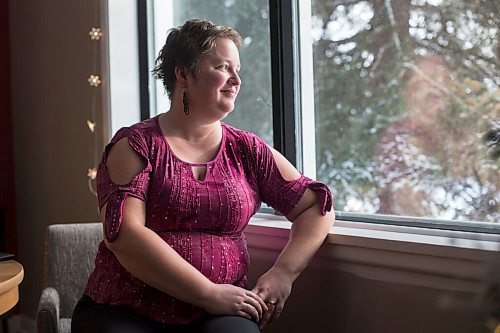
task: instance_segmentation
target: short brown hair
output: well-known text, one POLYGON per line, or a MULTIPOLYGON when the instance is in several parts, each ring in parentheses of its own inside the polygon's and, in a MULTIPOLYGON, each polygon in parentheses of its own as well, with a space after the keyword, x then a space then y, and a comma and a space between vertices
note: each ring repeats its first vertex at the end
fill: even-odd
POLYGON ((192 74, 196 76, 196 71, 201 57, 209 52, 214 46, 217 38, 227 38, 233 41, 239 50, 242 42, 240 34, 232 28, 227 26, 214 24, 206 20, 192 19, 187 21, 180 27, 171 29, 168 34, 165 44, 160 51, 155 63, 155 67, 152 72, 155 78, 161 79, 170 99, 172 98, 176 80, 175 73, 176 66, 185 66, 192 74))

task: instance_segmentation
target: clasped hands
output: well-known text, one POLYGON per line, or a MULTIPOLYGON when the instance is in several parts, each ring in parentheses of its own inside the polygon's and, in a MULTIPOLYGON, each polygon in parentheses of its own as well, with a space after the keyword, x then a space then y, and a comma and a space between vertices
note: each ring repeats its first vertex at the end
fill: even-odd
POLYGON ((208 312, 215 315, 236 315, 256 321, 261 329, 279 318, 283 310, 286 301, 290 295, 293 279, 278 269, 272 268, 257 280, 255 287, 251 291, 228 284, 214 284, 210 304, 205 307, 208 312))

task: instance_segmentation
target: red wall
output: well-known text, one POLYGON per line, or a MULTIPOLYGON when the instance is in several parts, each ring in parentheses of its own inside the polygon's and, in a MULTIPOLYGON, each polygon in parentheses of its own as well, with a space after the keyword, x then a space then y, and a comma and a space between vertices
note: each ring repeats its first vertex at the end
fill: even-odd
POLYGON ((0 235, 2 235, 0 242, 0 251, 13 253, 17 253, 17 232, 15 216, 15 205, 13 143, 12 136, 13 136, 11 106, 10 93, 10 56, 8 12, 8 1, 0 1, 0 50, 0 69, 1 76, 0 83, 0 211, 2 211, 3 219, 0 214, 0 222, 4 221, 0 226, 0 235))

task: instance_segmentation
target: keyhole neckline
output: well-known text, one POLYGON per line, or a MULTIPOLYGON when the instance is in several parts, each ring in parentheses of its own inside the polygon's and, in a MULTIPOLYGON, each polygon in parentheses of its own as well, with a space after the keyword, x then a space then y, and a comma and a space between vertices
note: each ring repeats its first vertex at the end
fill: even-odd
POLYGON ((216 163, 223 151, 226 140, 226 130, 224 124, 220 123, 221 128, 222 132, 222 136, 219 148, 214 158, 209 161, 205 162, 192 162, 186 161, 177 156, 175 152, 172 148, 168 141, 167 137, 164 133, 162 129, 159 121, 160 115, 158 115, 155 120, 156 120, 156 124, 157 128, 165 143, 169 151, 175 159, 184 164, 193 167, 203 167, 201 166, 207 167, 207 173, 210 168, 212 164, 216 163))

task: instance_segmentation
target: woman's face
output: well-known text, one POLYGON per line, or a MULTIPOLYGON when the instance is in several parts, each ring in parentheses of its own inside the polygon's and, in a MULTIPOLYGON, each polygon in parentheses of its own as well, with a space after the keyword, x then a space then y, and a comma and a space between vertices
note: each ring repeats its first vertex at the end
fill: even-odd
POLYGON ((211 115, 219 119, 223 119, 230 112, 234 109, 234 103, 240 89, 241 81, 238 74, 240 67, 239 51, 232 40, 225 38, 218 38, 214 47, 211 51, 200 59, 199 68, 195 78, 190 74, 188 78, 188 92, 190 108, 204 114, 211 115))

